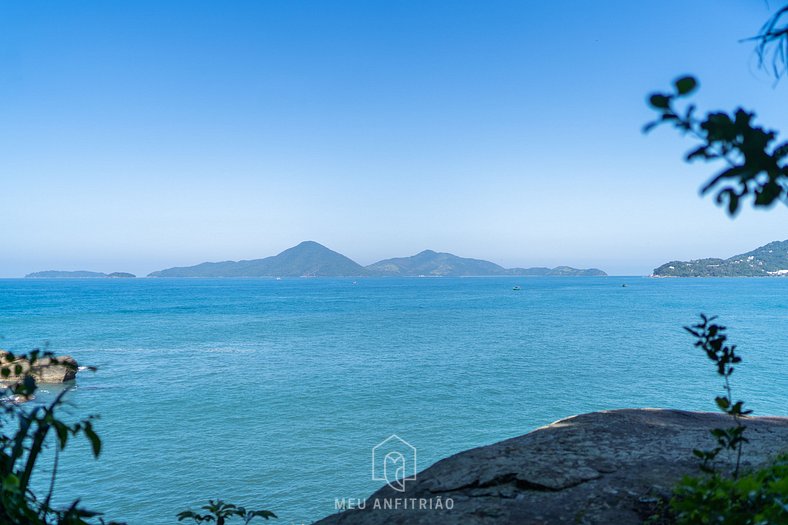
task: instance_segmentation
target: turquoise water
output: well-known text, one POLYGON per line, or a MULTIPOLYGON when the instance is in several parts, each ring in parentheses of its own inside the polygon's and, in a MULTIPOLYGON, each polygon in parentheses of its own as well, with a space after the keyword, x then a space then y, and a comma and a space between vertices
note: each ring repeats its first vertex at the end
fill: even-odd
POLYGON ((334 498, 365 498, 381 484, 371 480, 371 447, 394 432, 418 448, 419 469, 458 451, 515 436, 565 416, 600 409, 643 406, 712 410, 719 383, 710 364, 681 329, 702 311, 721 315, 745 361, 733 376, 735 393, 759 414, 788 415, 788 279, 660 279, 607 277, 603 278, 326 279, 244 280, 0 280, 0 331, 3 347, 19 353, 48 341, 53 352, 74 355, 80 363, 99 366, 98 373, 82 373, 69 397, 72 415, 101 414, 98 429, 106 444, 101 459, 93 461, 85 444, 76 444, 63 455, 58 490, 61 501, 81 495, 86 505, 133 524, 175 523, 175 513, 213 497, 277 511, 283 524, 307 523, 334 511, 334 498))

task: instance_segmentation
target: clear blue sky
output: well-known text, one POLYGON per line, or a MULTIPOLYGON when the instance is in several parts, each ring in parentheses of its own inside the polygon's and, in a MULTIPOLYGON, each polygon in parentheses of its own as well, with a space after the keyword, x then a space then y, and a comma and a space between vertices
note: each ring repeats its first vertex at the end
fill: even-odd
POLYGON ((0 195, 2 199, 0 277, 47 269, 147 272, 176 265, 268 256, 306 239, 316 240, 364 264, 386 257, 409 255, 427 248, 491 260, 507 266, 557 265, 596 266, 617 274, 644 274, 668 259, 732 255, 788 236, 786 207, 763 213, 747 209, 733 221, 697 191, 711 167, 683 164, 681 157, 691 144, 666 128, 644 137, 639 128, 652 117, 644 102, 647 93, 690 71, 703 82, 697 99, 703 110, 742 104, 757 110, 761 122, 788 132, 786 88, 758 70, 751 45, 737 40, 754 34, 769 14, 768 3, 750 0, 668 1, 371 1, 56 1, 6 0, 0 4, 0 195))

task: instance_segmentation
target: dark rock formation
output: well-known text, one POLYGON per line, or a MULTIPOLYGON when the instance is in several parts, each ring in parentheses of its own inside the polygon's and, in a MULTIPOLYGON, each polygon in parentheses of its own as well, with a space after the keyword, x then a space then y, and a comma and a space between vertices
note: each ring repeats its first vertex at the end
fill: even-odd
MULTIPOLYGON (((426 524, 433 525, 516 524, 520 525, 575 524, 639 524, 658 497, 669 497, 672 488, 685 474, 699 474, 698 463, 692 452, 693 448, 710 449, 714 443, 708 429, 731 426, 730 418, 721 414, 652 409, 625 409, 585 414, 564 419, 525 435, 487 446, 466 451, 440 461, 419 474, 416 480, 407 483, 405 492, 398 492, 387 486, 370 496, 363 510, 351 510, 330 516, 316 523, 323 525, 426 524), (394 510, 377 508, 396 498, 409 501, 411 508, 394 510), (434 510, 436 498, 441 498, 444 507, 452 500, 452 510, 434 510), (421 499, 433 502, 433 509, 418 509, 421 499)), ((743 458, 749 467, 759 466, 781 452, 788 451, 788 417, 754 417, 747 419, 749 442, 743 458)), ((720 468, 729 468, 732 458, 721 459, 720 468)))
POLYGON ((0 378, 1 382, 12 383, 20 380, 26 375, 30 375, 40 383, 60 383, 75 380, 78 367, 76 360, 70 356, 60 356, 52 358, 48 357, 41 358, 35 361, 32 367, 29 361, 25 359, 17 359, 9 363, 5 360, 6 352, 0 352, 0 357, 3 367, 8 367, 12 373, 6 378, 0 378), (21 366, 21 374, 14 373, 16 364, 21 366))

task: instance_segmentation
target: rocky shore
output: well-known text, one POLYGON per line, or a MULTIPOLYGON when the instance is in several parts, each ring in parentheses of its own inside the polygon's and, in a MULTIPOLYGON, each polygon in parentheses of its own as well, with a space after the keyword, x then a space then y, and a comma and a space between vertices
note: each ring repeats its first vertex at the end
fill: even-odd
MULTIPOLYGON (((731 420, 723 414, 654 409, 623 409, 591 413, 563 419, 522 436, 460 453, 440 461, 423 471, 400 492, 386 486, 366 500, 364 509, 348 510, 320 520, 316 525, 375 525, 392 524, 447 525, 516 524, 520 525, 585 524, 640 524, 661 498, 669 497, 672 487, 686 474, 699 474, 697 459, 691 454, 694 448, 707 449, 714 445, 709 429, 730 426, 731 420), (441 508, 435 508, 437 499, 441 500, 441 508)), ((744 460, 746 467, 758 467, 782 452, 788 452, 788 417, 752 417, 747 419, 749 443, 745 447, 744 460)), ((720 468, 728 468, 733 458, 723 457, 720 468)))
POLYGON ((38 383, 60 383, 75 380, 78 367, 76 360, 70 356, 44 357, 35 361, 31 368, 31 363, 26 359, 16 359, 8 363, 6 359, 8 352, 0 351, 0 361, 4 367, 8 367, 12 373, 6 378, 0 378, 0 382, 7 383, 13 383, 19 381, 26 375, 31 375, 38 383), (15 373, 15 366, 20 365, 20 373, 15 373))

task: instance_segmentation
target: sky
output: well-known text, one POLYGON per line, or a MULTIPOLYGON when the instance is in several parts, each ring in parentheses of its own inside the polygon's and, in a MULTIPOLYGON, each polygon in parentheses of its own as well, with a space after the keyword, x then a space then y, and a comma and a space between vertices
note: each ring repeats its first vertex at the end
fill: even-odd
POLYGON ((303 240, 315 240, 364 264, 430 249, 490 260, 508 267, 553 266, 597 267, 617 275, 644 275, 668 260, 735 255, 788 236, 788 210, 784 205, 765 212, 748 207, 734 220, 697 191, 715 167, 682 162, 693 141, 665 127, 645 136, 640 128, 653 117, 644 100, 685 72, 697 75, 701 84, 696 100, 701 110, 751 108, 767 127, 788 130, 786 87, 759 69, 752 44, 740 40, 756 33, 775 5, 751 0, 634 2, 630 0, 537 2, 488 0, 186 1, 68 1, 6 0, 0 6, 0 277, 19 277, 39 269, 127 271, 142 275, 166 267, 271 256, 303 240))

